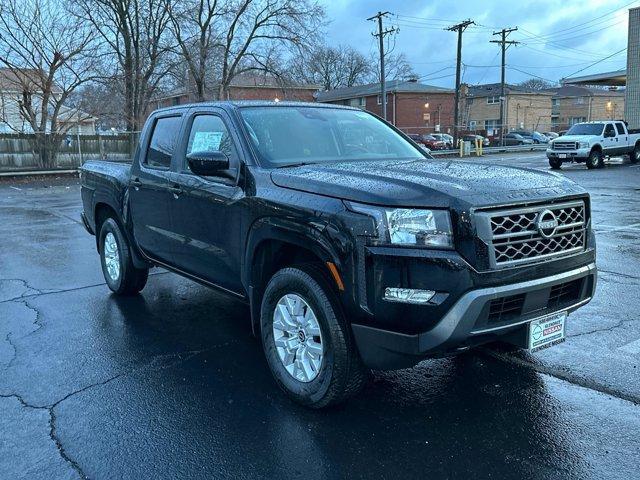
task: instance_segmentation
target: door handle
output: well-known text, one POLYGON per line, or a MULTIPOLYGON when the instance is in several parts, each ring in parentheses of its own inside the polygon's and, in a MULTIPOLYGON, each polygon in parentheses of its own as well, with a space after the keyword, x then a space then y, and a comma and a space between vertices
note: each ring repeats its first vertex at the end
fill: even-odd
POLYGON ((181 187, 177 185, 175 185, 171 187, 170 186, 169 190, 173 195, 176 200, 183 192, 183 191, 181 187))
POLYGON ((142 183, 138 178, 134 178, 131 182, 131 184, 134 188, 137 192, 142 184, 142 183))

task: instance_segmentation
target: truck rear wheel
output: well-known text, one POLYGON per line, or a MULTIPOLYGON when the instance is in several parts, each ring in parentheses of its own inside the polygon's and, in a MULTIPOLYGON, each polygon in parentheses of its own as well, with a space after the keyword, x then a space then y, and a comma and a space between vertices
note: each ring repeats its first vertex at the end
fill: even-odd
POLYGON ((349 325, 345 320, 337 298, 318 267, 283 268, 273 276, 266 287, 261 306, 261 336, 266 359, 278 386, 294 401, 312 408, 320 408, 339 403, 356 394, 366 382, 366 372, 353 341, 349 325))
POLYGON ((556 170, 561 169, 562 163, 563 163, 562 160, 561 160, 557 158, 549 158, 549 164, 552 169, 556 170))
POLYGON ((112 218, 107 218, 103 223, 100 230, 99 239, 99 249, 103 274, 106 282, 108 286, 114 293, 122 295, 131 295, 140 292, 146 284, 148 277, 148 269, 139 269, 134 266, 131 256, 129 244, 118 223, 112 218))
POLYGON ((588 169, 600 168, 604 168, 604 158, 602 153, 598 150, 592 150, 589 155, 586 161, 586 165, 588 169))
POLYGON ((634 149, 629 156, 631 163, 635 164, 639 162, 640 160, 640 144, 636 144, 634 148, 634 149))

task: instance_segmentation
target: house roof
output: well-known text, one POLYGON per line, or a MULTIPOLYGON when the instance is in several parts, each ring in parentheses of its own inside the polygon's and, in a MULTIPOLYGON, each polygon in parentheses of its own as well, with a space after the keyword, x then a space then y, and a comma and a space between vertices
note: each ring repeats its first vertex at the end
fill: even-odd
POLYGON ((545 89, 548 91, 554 93, 554 96, 559 97, 577 97, 600 96, 610 97, 615 96, 620 97, 624 96, 624 90, 611 90, 599 88, 589 88, 584 86, 570 85, 563 85, 557 88, 545 89))
MULTIPOLYGON (((3 67, 0 70, 0 90, 11 91, 22 91, 27 88, 31 91, 41 91, 41 86, 45 81, 45 75, 43 71, 36 69, 18 69, 3 67)), ((56 85, 54 85, 54 90, 59 90, 60 88, 56 85)))
MULTIPOLYGON (((333 90, 318 92, 316 98, 318 102, 326 102, 338 100, 344 100, 380 94, 380 83, 374 83, 359 86, 339 88, 333 90)), ((415 81, 393 80, 386 81, 386 90, 390 93, 453 93, 453 90, 420 83, 415 81)))
MULTIPOLYGON (((496 96, 501 94, 501 83, 493 83, 491 84, 474 85, 468 87, 468 97, 483 97, 496 96)), ((552 95, 554 94, 543 90, 536 90, 511 84, 505 84, 505 95, 516 94, 531 94, 552 95)))

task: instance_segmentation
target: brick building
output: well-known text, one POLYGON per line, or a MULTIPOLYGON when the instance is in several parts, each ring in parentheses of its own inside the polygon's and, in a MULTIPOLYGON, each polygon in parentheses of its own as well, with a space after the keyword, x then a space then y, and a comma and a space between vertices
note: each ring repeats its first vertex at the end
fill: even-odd
MULTIPOLYGON (((532 90, 517 86, 506 84, 505 89, 505 112, 504 116, 505 132, 516 129, 522 129, 542 131, 549 131, 551 127, 551 108, 554 92, 532 90)), ((500 114, 500 101, 501 87, 499 83, 467 87, 462 102, 462 124, 470 131, 475 131, 490 136, 499 134, 500 114)))
MULTIPOLYGON (((225 100, 280 100, 314 102, 314 95, 320 88, 316 85, 300 85, 283 82, 276 78, 268 75, 247 75, 240 75, 234 79, 229 89, 225 100)), ((189 88, 183 87, 157 96, 152 103, 151 110, 164 107, 195 102, 197 97, 189 88)), ((213 99, 214 95, 210 93, 209 98, 213 99)))
POLYGON ((599 120, 611 120, 623 118, 625 109, 625 93, 621 90, 612 90, 600 88, 590 88, 582 86, 564 85, 562 87, 546 90, 553 93, 552 102, 552 130, 557 131, 566 130, 575 123, 599 120))
MULTIPOLYGON (((387 120, 400 129, 408 133, 432 133, 438 131, 444 133, 451 133, 453 124, 454 100, 454 90, 423 84, 416 81, 391 80, 386 82, 387 96, 387 120)), ((378 115, 382 116, 382 106, 379 83, 342 88, 317 93, 316 98, 318 102, 329 103, 359 107, 378 115)))

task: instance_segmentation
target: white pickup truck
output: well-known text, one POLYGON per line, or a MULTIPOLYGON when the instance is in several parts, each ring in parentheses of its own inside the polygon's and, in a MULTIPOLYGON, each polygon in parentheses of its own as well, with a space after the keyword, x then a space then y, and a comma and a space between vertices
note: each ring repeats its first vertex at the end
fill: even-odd
POLYGON ((549 143, 546 153, 551 168, 559 170, 564 162, 586 163, 588 169, 604 167, 604 159, 610 157, 628 155, 632 163, 640 162, 640 130, 628 130, 626 122, 620 121, 596 121, 575 124, 562 136, 555 139, 549 143))

